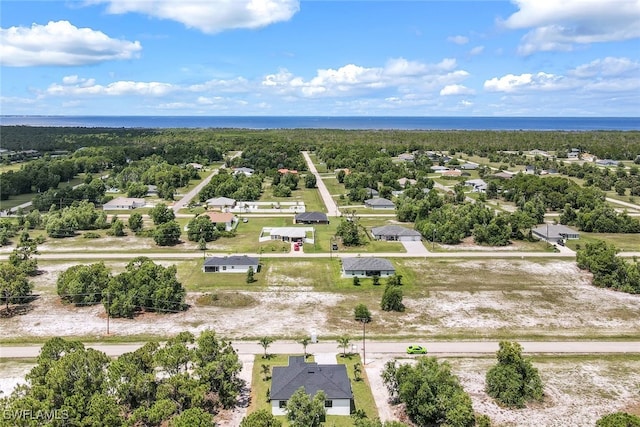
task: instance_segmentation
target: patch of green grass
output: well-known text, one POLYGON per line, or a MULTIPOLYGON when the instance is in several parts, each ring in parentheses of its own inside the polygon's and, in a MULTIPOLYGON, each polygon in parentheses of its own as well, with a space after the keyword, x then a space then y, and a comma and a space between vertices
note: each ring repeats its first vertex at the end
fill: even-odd
POLYGON ((576 251, 578 247, 585 248, 586 243, 593 243, 599 240, 603 240, 610 244, 613 244, 619 251, 637 251, 640 247, 640 233, 592 233, 580 232, 580 238, 576 240, 569 240, 566 242, 566 246, 576 251))

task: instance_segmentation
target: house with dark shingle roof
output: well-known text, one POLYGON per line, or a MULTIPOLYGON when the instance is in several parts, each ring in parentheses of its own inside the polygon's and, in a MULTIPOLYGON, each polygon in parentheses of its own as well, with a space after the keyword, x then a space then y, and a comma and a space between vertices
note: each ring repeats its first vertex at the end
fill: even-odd
POLYGON ((376 240, 393 241, 420 241, 422 236, 418 231, 397 225, 387 225, 379 227, 375 227, 371 229, 371 234, 376 240))
POLYGON ((259 268, 259 259, 255 257, 243 256, 235 256, 215 257, 210 257, 206 259, 203 265, 203 272, 207 273, 212 272, 239 273, 247 273, 250 266, 254 272, 258 272, 259 268))
POLYGON ((286 415, 286 402, 302 386, 306 393, 312 397, 319 391, 323 391, 326 395, 325 408, 327 415, 342 415, 349 416, 353 405, 353 395, 345 364, 328 364, 306 363, 303 356, 289 356, 289 366, 274 366, 272 372, 272 382, 269 396, 273 415, 286 415))
POLYGON ((305 212, 301 213, 295 215, 295 224, 330 224, 326 214, 321 212, 305 212))
POLYGON ((532 230, 532 234, 540 239, 545 240, 551 243, 556 243, 562 240, 562 241, 570 239, 579 239, 579 232, 561 224, 544 224, 532 230))
POLYGON ((364 201, 365 207, 371 208, 374 209, 395 209, 395 204, 390 200, 383 198, 371 198, 373 199, 368 199, 364 201))
POLYGON ((385 277, 395 275, 395 269, 390 261, 382 258, 364 257, 347 257, 342 259, 342 273, 343 277, 365 277, 376 276, 385 277))

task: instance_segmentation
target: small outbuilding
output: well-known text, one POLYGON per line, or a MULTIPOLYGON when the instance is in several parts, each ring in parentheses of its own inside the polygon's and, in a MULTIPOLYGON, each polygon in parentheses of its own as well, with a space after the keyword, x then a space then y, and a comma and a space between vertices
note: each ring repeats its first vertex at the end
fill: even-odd
POLYGON ((286 415, 286 403, 301 386, 311 398, 319 391, 324 391, 326 398, 324 405, 327 415, 340 415, 349 416, 354 405, 351 384, 344 364, 329 364, 307 363, 303 356, 289 356, 289 366, 275 366, 272 370, 272 383, 269 396, 273 415, 286 415))
POLYGON ((259 259, 255 257, 243 256, 237 256, 216 257, 210 257, 206 259, 203 265, 203 272, 208 273, 216 272, 237 273, 247 273, 250 267, 252 268, 254 272, 257 272, 259 268, 259 259))
POLYGON ((375 240, 394 241, 420 241, 422 237, 418 231, 397 225, 387 225, 379 227, 375 227, 371 229, 371 233, 375 240))
POLYGON ((369 277, 374 276, 387 277, 395 274, 395 269, 390 261, 382 258, 364 257, 349 257, 342 259, 342 275, 345 277, 369 277))

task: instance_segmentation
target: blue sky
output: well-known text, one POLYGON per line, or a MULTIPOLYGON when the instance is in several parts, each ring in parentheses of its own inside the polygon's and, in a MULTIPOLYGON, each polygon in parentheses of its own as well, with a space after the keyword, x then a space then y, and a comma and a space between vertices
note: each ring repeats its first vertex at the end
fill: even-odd
POLYGON ((442 1, 155 0, 1 1, 0 6, 0 113, 7 115, 198 115, 455 116, 640 116, 640 0, 578 0, 442 1))

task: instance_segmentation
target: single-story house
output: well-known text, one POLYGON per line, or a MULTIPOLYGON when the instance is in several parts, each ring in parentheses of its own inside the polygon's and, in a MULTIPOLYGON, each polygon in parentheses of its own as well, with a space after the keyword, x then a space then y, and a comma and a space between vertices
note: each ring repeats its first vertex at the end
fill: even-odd
POLYGON ((579 233, 576 231, 564 225, 560 224, 544 224, 532 230, 532 234, 538 237, 551 243, 556 243, 559 241, 569 239, 579 239, 579 233))
POLYGON ((390 261, 382 258, 362 257, 348 257, 342 259, 342 275, 345 277, 365 277, 376 276, 385 277, 395 275, 395 269, 390 261))
POLYGON ((393 241, 420 241, 422 236, 418 231, 397 225, 385 225, 387 226, 376 227, 372 228, 371 233, 376 240, 393 241))
POLYGON ((224 197, 218 197, 216 198, 210 198, 205 202, 209 208, 219 210, 224 210, 228 208, 234 207, 236 203, 235 199, 224 197))
POLYGON ((145 207, 145 199, 140 198, 117 197, 108 202, 103 205, 103 210, 130 210, 141 207, 145 207))
POLYGON ((505 179, 509 179, 513 178, 514 175, 512 173, 504 172, 499 172, 495 174, 493 174, 493 177, 498 178, 505 179))
POLYGON ((465 181, 465 185, 473 187, 473 192, 482 192, 482 193, 486 192, 487 187, 487 183, 482 179, 471 179, 473 180, 469 180, 465 181))
POLYGON ((601 160, 596 160, 595 164, 602 166, 617 166, 619 163, 620 162, 615 160, 609 159, 599 159, 601 160))
POLYGON ((193 168, 197 170, 199 170, 203 169, 203 165, 198 163, 192 162, 193 163, 188 163, 187 166, 191 166, 193 168))
POLYGON ((207 257, 203 264, 203 273, 214 272, 239 273, 247 273, 250 267, 252 268, 254 272, 259 272, 259 259, 256 257, 242 256, 232 255, 234 256, 216 257, 207 257))
POLYGON ((478 169, 479 165, 474 163, 465 163, 460 166, 460 169, 465 170, 474 170, 478 169))
POLYGON ((371 198, 378 197, 379 195, 379 191, 375 189, 371 188, 366 188, 364 189, 367 193, 367 195, 371 198))
POLYGON ((259 237, 259 241, 262 242, 272 240, 278 240, 288 242, 315 243, 315 233, 313 227, 264 227, 259 237), (310 233, 311 237, 307 237, 307 233, 310 233))
POLYGON ((418 182, 414 179, 404 177, 397 180, 397 181, 403 188, 406 187, 407 184, 414 185, 418 182))
POLYGON ((567 154, 567 158, 570 159, 579 159, 580 155, 580 150, 576 148, 572 148, 567 154))
POLYGON ((534 156, 550 157, 549 156, 549 155, 546 151, 537 149, 534 149, 529 151, 529 155, 534 156))
POLYGON ((228 231, 232 230, 234 224, 237 220, 236 216, 232 213, 214 212, 205 212, 200 215, 208 216, 212 223, 219 224, 225 224, 225 230, 228 231))
POLYGON ((401 153, 403 154, 399 154, 397 157, 399 160, 408 162, 410 161, 414 161, 415 157, 413 154, 409 153, 401 153))
POLYGON ((353 405, 353 395, 345 364, 329 364, 307 363, 303 356, 289 356, 289 366, 274 366, 272 370, 272 382, 269 396, 273 415, 286 415, 286 405, 288 400, 300 387, 304 387, 305 392, 312 397, 319 391, 323 391, 327 397, 324 404, 327 415, 340 415, 349 416, 353 405))
POLYGON ((371 208, 374 209, 395 209, 395 204, 391 201, 387 199, 383 198, 371 198, 373 199, 368 199, 364 201, 365 207, 371 208))
POLYGON ((444 172, 449 170, 449 168, 444 166, 440 166, 436 165, 437 166, 431 166, 431 168, 430 168, 433 172, 440 173, 444 172))
POLYGON ((527 165, 525 168, 524 173, 527 174, 535 174, 536 170, 535 166, 531 165, 527 165))
POLYGON ((255 171, 254 170, 254 169, 246 167, 239 167, 233 169, 233 174, 236 175, 242 174, 249 177, 253 175, 255 171))
POLYGON ((461 170, 455 169, 450 170, 442 171, 442 176, 445 177, 458 177, 462 175, 462 174, 461 170))
POLYGON ((321 212, 306 212, 302 213, 295 214, 294 223, 299 224, 329 224, 329 220, 326 214, 321 212))
POLYGON ((298 174, 298 171, 293 169, 282 168, 277 171, 281 174, 288 174, 286 173, 293 174, 298 174))

